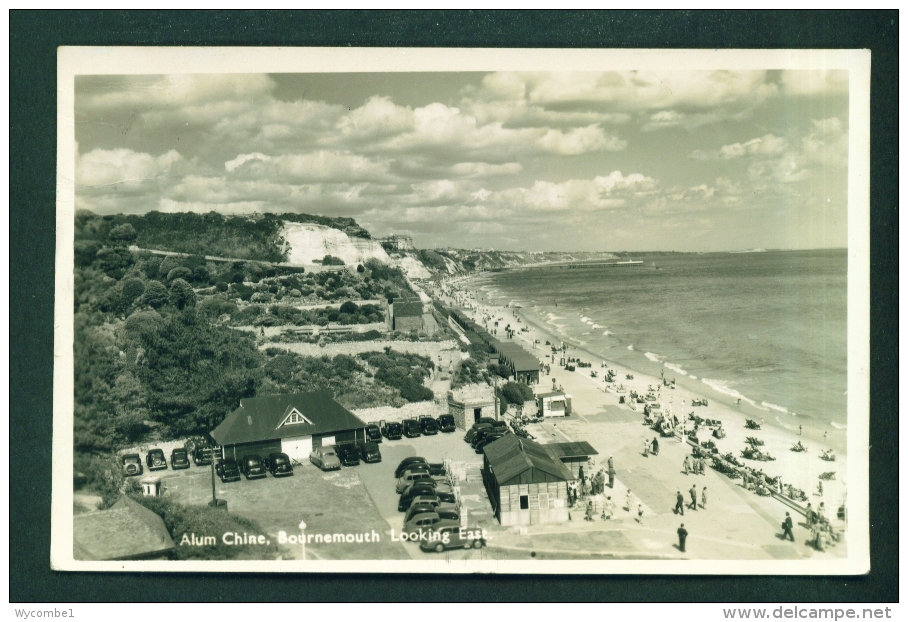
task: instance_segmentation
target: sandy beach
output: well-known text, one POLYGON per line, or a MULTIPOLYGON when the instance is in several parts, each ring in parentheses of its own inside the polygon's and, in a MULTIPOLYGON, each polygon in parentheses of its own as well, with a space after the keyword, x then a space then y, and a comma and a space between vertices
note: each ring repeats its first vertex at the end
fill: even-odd
MULTIPOLYGON (((508 323, 517 330, 514 339, 551 368, 550 375, 542 374, 536 392, 552 389, 552 380, 573 396, 574 409, 581 419, 594 421, 601 412, 611 413, 610 418, 636 422, 637 426, 614 425, 610 451, 632 446, 642 455, 644 439, 650 439, 659 435, 643 423, 643 404, 621 404, 616 389, 620 384, 628 391, 619 395, 628 396, 632 390, 642 395, 652 389, 665 410, 681 418, 692 412, 701 418, 720 420, 726 433, 725 439, 713 438, 710 429, 701 429, 698 435, 700 441, 713 440, 723 456, 730 452, 742 463, 771 477, 781 476, 783 481, 805 492, 807 499, 797 503, 802 509, 809 502, 815 510, 824 501, 827 516, 839 530, 845 523, 836 519, 836 510, 845 501, 846 455, 837 447, 835 462, 820 459, 822 451, 834 444, 806 431, 803 435, 772 425, 767 413, 723 400, 707 387, 693 382, 684 382, 669 369, 665 369, 665 378, 677 378, 674 389, 664 386, 661 377, 616 364, 582 348, 569 346, 564 356, 590 363, 592 367, 578 367, 572 372, 559 365, 562 354, 552 355, 551 347, 545 345, 547 341, 560 347, 563 338, 539 325, 521 308, 490 305, 475 279, 464 279, 448 285, 454 298, 478 324, 493 327, 496 319, 501 327, 508 323), (755 437, 766 443, 759 448, 776 459, 771 461, 748 460, 741 457, 747 437, 755 437), (607 368, 617 370, 617 380, 610 384, 602 380, 607 368), (746 429, 747 418, 762 424, 760 430, 746 429), (790 449, 798 441, 807 448, 807 452, 795 452, 790 449), (834 480, 821 480, 819 476, 830 471, 835 472, 834 480), (709 406, 692 406, 693 401, 706 398, 709 406), (823 489, 821 495, 817 487, 820 480, 823 489), (593 378, 590 372, 596 372, 599 378, 593 378)), ((766 497, 780 516, 790 509, 778 500, 766 497)), ((557 438, 568 427, 577 427, 564 421, 552 423, 559 429, 552 441, 565 439, 557 438)), ((674 439, 659 438, 659 444, 683 446, 674 439)), ((741 479, 725 480, 741 487, 741 479)), ((759 497, 740 488, 747 496, 759 497)), ((687 421, 687 430, 691 429, 693 422, 687 421)), ((685 454, 691 449, 685 442, 685 454)))

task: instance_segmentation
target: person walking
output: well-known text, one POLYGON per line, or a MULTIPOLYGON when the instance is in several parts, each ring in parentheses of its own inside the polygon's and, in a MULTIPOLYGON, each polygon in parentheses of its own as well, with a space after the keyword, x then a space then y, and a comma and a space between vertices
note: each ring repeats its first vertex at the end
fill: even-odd
POLYGON ((609 471, 612 471, 614 468, 614 460, 612 455, 610 455, 607 462, 609 471))
POLYGON ((697 509, 697 497, 696 484, 694 484, 689 491, 691 499, 691 503, 689 507, 696 511, 697 509))
POLYGON ((706 509, 707 493, 707 488, 704 486, 701 490, 701 506, 704 510, 706 509))
POLYGON ((643 455, 644 457, 648 457, 649 453, 649 441, 648 439, 644 439, 643 444, 643 455))
POLYGON ((690 457, 691 456, 687 455, 685 457, 682 465, 684 474, 686 475, 689 473, 690 467, 690 457))
POLYGON ((630 489, 628 489, 626 495, 626 504, 624 509, 631 513, 632 510, 632 493, 630 489))
POLYGON ((614 503, 609 495, 604 503, 603 507, 602 520, 611 520, 614 512, 614 503))
POLYGON ((656 437, 655 436, 651 444, 652 452, 654 456, 657 456, 659 452, 659 445, 658 441, 656 437))
POLYGON ((688 531, 684 528, 684 524, 682 523, 677 531, 678 536, 679 540, 679 548, 681 552, 685 552, 686 539, 688 535, 688 531))
POLYGON ((794 543, 794 538, 792 530, 793 526, 793 522, 790 516, 790 512, 786 512, 786 517, 782 523, 783 532, 782 539, 788 539, 794 543))
POLYGON ((614 486, 614 481, 616 473, 615 469, 611 463, 611 458, 609 461, 608 475, 609 479, 609 487, 611 490, 614 486))
POLYGON ((676 505, 674 509, 674 513, 679 514, 683 516, 684 514, 684 499, 682 494, 679 489, 676 494, 676 505))

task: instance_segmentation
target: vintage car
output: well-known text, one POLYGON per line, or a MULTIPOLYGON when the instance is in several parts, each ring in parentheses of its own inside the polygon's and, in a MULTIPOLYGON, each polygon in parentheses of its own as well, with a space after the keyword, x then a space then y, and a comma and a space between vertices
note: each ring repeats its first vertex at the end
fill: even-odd
POLYGON ((207 466, 211 465, 213 456, 215 452, 215 449, 207 445, 197 445, 191 450, 192 461, 198 466, 207 466))
POLYGON ((420 463, 427 464, 427 460, 425 458, 417 456, 413 456, 411 457, 405 458, 401 461, 396 469, 395 468, 394 478, 398 479, 401 475, 410 465, 420 463))
POLYGON ((358 466, 360 463, 359 452, 355 444, 351 443, 343 443, 334 446, 335 453, 343 466, 347 467, 358 466))
POLYGON ((437 496, 440 502, 452 504, 456 502, 456 498, 453 490, 449 484, 432 482, 427 480, 419 480, 410 485, 401 495, 399 499, 398 508, 399 512, 406 512, 409 508, 415 498, 425 495, 433 495, 437 496))
POLYGON ((239 460, 239 471, 245 476, 247 480, 266 478, 266 470, 259 455, 255 454, 245 456, 239 460))
POLYGON ((389 440, 397 440, 401 439, 403 432, 403 428, 401 424, 397 422, 388 422, 382 421, 380 425, 380 431, 382 435, 389 440))
POLYGON ((241 479, 241 474, 236 461, 232 458, 225 458, 217 461, 215 467, 216 473, 223 483, 238 481, 241 479))
POLYGON ((185 448, 176 448, 171 453, 170 461, 172 470, 190 469, 190 462, 188 453, 185 448))
POLYGON ((167 462, 163 450, 157 448, 149 450, 146 456, 146 464, 150 471, 167 469, 167 462))
POLYGON ((453 433, 456 429, 455 421, 453 415, 440 415, 437 420, 439 429, 442 433, 453 433))
POLYGON ((487 436, 480 441, 475 444, 474 449, 475 453, 482 454, 485 447, 490 444, 502 438, 506 434, 496 433, 487 436))
POLYGON ((382 433, 379 424, 376 422, 368 422, 365 428, 365 436, 367 442, 380 443, 382 442, 382 433))
POLYGON ((423 435, 434 435, 438 433, 438 425, 435 419, 428 415, 424 415, 419 418, 420 429, 423 435))
POLYGON ((428 512, 420 513, 415 515, 409 520, 405 522, 402 531, 409 536, 418 535, 421 531, 430 532, 433 526, 442 520, 440 516, 432 510, 428 512))
POLYGON ((405 471, 399 479, 396 485, 396 492, 400 494, 413 483, 417 481, 424 481, 435 482, 433 476, 429 473, 428 469, 417 469, 405 471))
POLYGON ((328 447, 314 448, 310 453, 309 458, 310 462, 324 471, 337 470, 341 469, 341 463, 338 457, 332 448, 328 447))
POLYGON ((493 427, 491 423, 483 423, 481 424, 475 424, 471 429, 466 432, 464 439, 465 442, 472 444, 473 441, 477 434, 484 431, 490 431, 493 427))
POLYGON ((440 517, 459 521, 460 515, 455 505, 448 503, 442 503, 436 494, 417 496, 413 499, 410 506, 405 515, 404 522, 408 521, 414 516, 419 513, 432 511, 437 513, 440 517))
POLYGON ((421 437, 422 432, 420 424, 416 419, 404 419, 402 423, 403 427, 403 435, 409 438, 421 437))
POLYGON ((434 524, 430 537, 420 541, 420 550, 427 551, 443 552, 450 548, 471 548, 478 549, 483 547, 486 543, 484 531, 480 528, 465 528, 461 527, 460 521, 442 519, 434 524))
POLYGON ((290 458, 284 453, 278 452, 274 452, 265 457, 262 462, 265 469, 271 473, 275 477, 280 477, 293 476, 293 467, 290 458))
POLYGON ((369 441, 364 443, 360 443, 358 446, 359 455, 363 462, 370 463, 382 462, 382 458, 378 444, 374 442, 369 441))
POLYGON ((140 455, 136 453, 132 453, 130 454, 125 454, 120 457, 120 463, 122 472, 124 476, 132 476, 141 475, 143 472, 143 467, 141 461, 140 455))

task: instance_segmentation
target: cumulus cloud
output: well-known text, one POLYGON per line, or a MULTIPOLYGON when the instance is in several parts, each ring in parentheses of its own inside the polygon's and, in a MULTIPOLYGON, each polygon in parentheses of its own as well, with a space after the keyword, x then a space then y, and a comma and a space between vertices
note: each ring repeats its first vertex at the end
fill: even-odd
POLYGON ((771 133, 759 138, 755 138, 744 143, 735 143, 721 147, 719 151, 719 156, 725 159, 736 158, 746 156, 765 156, 777 155, 783 153, 789 145, 785 138, 774 136, 771 133))
POLYGON ((77 183, 88 186, 100 186, 141 182, 155 179, 161 175, 167 173, 175 163, 181 160, 182 156, 176 150, 170 150, 157 157, 123 148, 110 150, 96 149, 77 157, 76 174, 77 183))

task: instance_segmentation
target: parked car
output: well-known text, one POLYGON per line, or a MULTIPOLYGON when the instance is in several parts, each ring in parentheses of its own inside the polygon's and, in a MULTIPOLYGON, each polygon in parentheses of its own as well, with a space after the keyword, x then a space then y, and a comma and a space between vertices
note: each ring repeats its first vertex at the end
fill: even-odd
POLYGON ((158 448, 150 449, 146 456, 146 464, 150 471, 167 469, 167 464, 164 452, 158 448))
POLYGON ((403 427, 403 435, 409 438, 415 438, 421 436, 421 427, 419 423, 416 419, 404 419, 402 423, 403 427))
POLYGON ((469 430, 465 433, 464 441, 471 444, 473 440, 478 433, 485 430, 491 430, 493 426, 489 423, 483 423, 481 424, 475 425, 469 430))
POLYGON ((423 435, 434 435, 438 433, 438 426, 436 420, 430 416, 423 416, 419 418, 420 429, 423 435))
POLYGON ((274 477, 278 477, 293 476, 293 468, 290 458, 284 453, 276 452, 270 454, 264 458, 262 462, 265 469, 269 471, 274 477))
POLYGON ((404 522, 408 521, 415 515, 421 512, 433 511, 443 518, 447 518, 455 520, 459 520, 460 516, 455 504, 446 503, 442 503, 435 493, 430 495, 419 495, 413 499, 410 506, 405 515, 404 522))
POLYGON ((455 496, 452 488, 447 484, 441 484, 420 480, 410 485, 400 496, 398 506, 398 510, 405 513, 409 508, 415 498, 424 495, 435 495, 443 503, 455 503, 455 496))
POLYGON ((353 443, 343 443, 337 445, 334 447, 335 453, 343 466, 350 467, 360 465, 359 453, 356 447, 353 443))
POLYGON ((470 442, 471 446, 475 449, 477 444, 487 437, 496 434, 500 434, 500 432, 493 427, 489 427, 477 431, 470 442))
POLYGON ((376 422, 368 422, 365 428, 365 436, 367 442, 382 443, 382 433, 379 424, 376 422))
POLYGON ((124 476, 132 476, 141 475, 143 472, 143 468, 140 455, 136 453, 129 454, 125 454, 120 457, 120 463, 122 472, 124 476))
POLYGON ((493 429, 504 431, 509 430, 507 422, 503 420, 499 420, 492 423, 493 429))
POLYGON ((363 462, 370 463, 382 462, 382 458, 378 444, 374 442, 369 441, 364 443, 360 443, 358 446, 359 455, 363 462))
POLYGON ((381 435, 390 440, 397 440, 401 439, 403 432, 403 428, 401 424, 397 422, 389 422, 381 421, 380 428, 381 435))
POLYGON ((413 464, 420 463, 427 464, 427 460, 425 458, 417 456, 412 457, 404 458, 395 470, 394 476, 397 480, 401 475, 409 466, 413 464))
POLYGON ((239 462, 239 468, 247 480, 265 478, 266 476, 266 469, 265 469, 261 459, 257 454, 253 454, 242 457, 239 462))
POLYGON ((490 417, 481 417, 473 423, 473 427, 477 427, 479 425, 487 423, 493 425, 499 420, 490 417))
POLYGON ((398 480, 396 487, 396 492, 400 494, 415 481, 424 480, 435 482, 434 478, 429 474, 428 470, 418 470, 414 471, 406 471, 398 480))
POLYGON ((185 448, 177 448, 172 451, 170 460, 172 469, 175 470, 188 469, 190 466, 189 454, 185 448))
POLYGON ((438 419, 438 424, 439 430, 443 433, 451 433, 455 431, 456 427, 455 420, 453 415, 441 415, 438 419))
POLYGON ((332 448, 328 447, 322 447, 313 449, 309 456, 310 462, 324 471, 334 470, 338 470, 342 467, 340 461, 332 448))
POLYGON ((239 481, 241 477, 240 471, 236 461, 232 458, 225 458, 217 461, 215 467, 216 473, 220 478, 222 482, 228 482, 239 481))
POLYGON ((483 530, 479 528, 462 528, 459 521, 447 520, 443 519, 434 524, 430 537, 420 541, 420 550, 427 551, 443 552, 447 549, 454 548, 472 548, 479 549, 486 545, 485 535, 483 530))
POLYGON ((440 516, 434 512, 416 514, 410 520, 405 522, 401 532, 410 535, 419 535, 421 531, 428 532, 432 530, 433 526, 442 520, 440 516))
POLYGON ((212 461, 212 457, 215 452, 215 449, 209 446, 203 446, 197 445, 192 451, 191 453, 193 461, 197 466, 209 466, 212 461))
POLYGON ((483 449, 488 445, 496 441, 505 436, 505 434, 496 433, 487 436, 477 443, 474 448, 475 453, 479 454, 483 454, 483 449))

